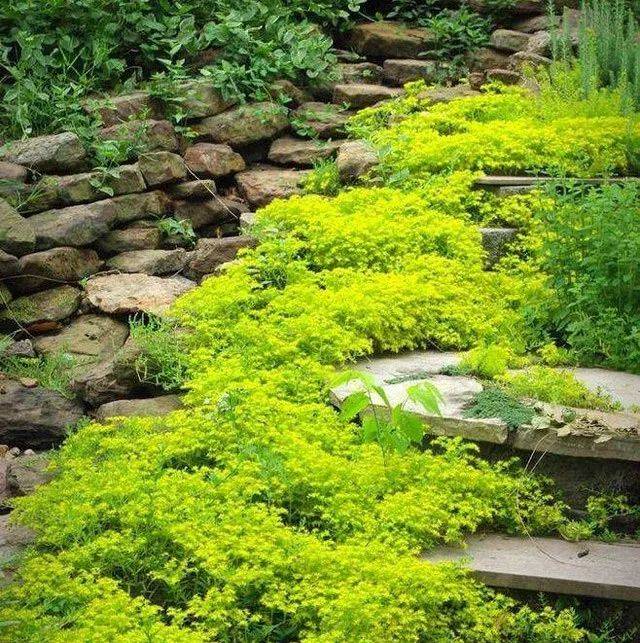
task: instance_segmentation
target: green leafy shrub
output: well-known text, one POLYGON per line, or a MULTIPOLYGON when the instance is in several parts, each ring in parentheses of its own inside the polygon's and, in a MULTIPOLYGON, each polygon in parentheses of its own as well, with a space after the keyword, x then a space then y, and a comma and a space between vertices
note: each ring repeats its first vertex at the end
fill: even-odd
POLYGON ((578 381, 570 371, 564 370, 558 370, 544 366, 534 366, 521 372, 505 374, 499 378, 509 393, 517 397, 528 397, 554 404, 591 409, 598 409, 607 411, 619 409, 620 405, 612 400, 610 396, 604 393, 595 393, 589 390, 585 385, 578 381))
POLYGON ((68 353, 61 352, 35 358, 2 356, 3 347, 0 337, 0 372, 12 378, 24 378, 35 379, 40 386, 54 390, 67 397, 74 397, 70 386, 74 361, 73 356, 68 353))
POLYGON ((304 178, 303 186, 306 194, 317 194, 327 196, 336 196, 339 192, 341 187, 341 183, 337 166, 334 160, 327 159, 316 163, 312 171, 304 178))
POLYGON ((613 184, 585 190, 575 186, 566 188, 558 195, 555 208, 538 213, 543 225, 539 231, 542 243, 541 252, 543 269, 549 274, 551 284, 558 293, 560 305, 554 315, 557 332, 568 344, 583 363, 603 363, 612 367, 638 371, 640 362, 640 296, 638 290, 640 271, 637 259, 640 252, 640 220, 638 216, 639 186, 631 183, 622 185, 613 184))

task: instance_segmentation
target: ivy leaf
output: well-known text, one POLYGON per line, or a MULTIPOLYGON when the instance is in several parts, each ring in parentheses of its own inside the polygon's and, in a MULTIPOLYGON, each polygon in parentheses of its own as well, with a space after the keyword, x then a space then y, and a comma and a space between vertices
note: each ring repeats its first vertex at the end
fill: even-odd
POLYGON ((340 413, 340 417, 346 420, 351 420, 370 405, 370 398, 364 391, 358 391, 348 396, 343 402, 340 413))

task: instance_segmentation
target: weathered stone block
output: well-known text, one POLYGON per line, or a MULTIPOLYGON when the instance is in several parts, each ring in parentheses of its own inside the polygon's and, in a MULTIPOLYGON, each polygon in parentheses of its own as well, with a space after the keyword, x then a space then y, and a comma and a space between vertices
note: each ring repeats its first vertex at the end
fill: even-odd
POLYGON ((121 400, 116 400, 102 405, 96 410, 95 415, 96 419, 101 420, 117 417, 147 416, 163 416, 174 411, 182 408, 182 403, 178 395, 165 395, 163 396, 143 399, 121 400))
POLYGON ((361 176, 365 174, 375 167, 379 161, 377 153, 368 142, 359 140, 355 141, 349 141, 343 144, 337 156, 336 163, 341 181, 348 183, 354 182, 361 176))
POLYGON ((11 303, 11 308, 0 311, 0 326, 4 328, 11 327, 28 328, 42 322, 59 322, 71 316, 78 309, 81 299, 81 292, 76 288, 66 285, 18 298, 11 303))
POLYGON ((211 179, 200 179, 166 187, 168 192, 174 198, 182 200, 203 200, 208 199, 217 194, 217 187, 215 181, 211 179))
POLYGON ((31 221, 24 218, 10 205, 2 199, 0 199, 0 250, 12 255, 19 256, 30 252, 35 248, 36 239, 34 228, 31 221))
POLYGON ((107 265, 111 268, 126 273, 143 273, 149 275, 162 275, 180 272, 184 267, 187 260, 187 256, 185 250, 181 248, 166 250, 161 249, 139 250, 124 252, 113 257, 107 261, 107 265))
POLYGON ((42 173, 63 174, 83 169, 86 164, 86 152, 78 136, 69 132, 36 137, 8 143, 4 152, 0 154, 0 160, 24 166, 42 173))
POLYGON ((160 247, 162 242, 162 233, 155 225, 149 226, 142 226, 134 224, 130 227, 111 231, 97 241, 97 247, 102 254, 111 255, 123 252, 138 250, 155 249, 160 247))
POLYGON ((391 88, 379 85, 357 84, 346 84, 334 86, 333 101, 336 103, 345 103, 354 109, 362 109, 373 105, 381 101, 388 100, 402 96, 404 91, 398 88, 391 88))
POLYGON ((436 82, 437 78, 438 66, 436 62, 431 60, 399 59, 384 60, 383 67, 385 80, 392 85, 402 86, 410 81, 423 80, 429 84, 436 82))
POLYGON ((241 248, 255 247, 256 241, 253 237, 241 236, 239 237, 211 238, 203 238, 198 241, 195 249, 191 254, 186 270, 187 276, 195 280, 200 280, 205 276, 214 273, 219 266, 234 259, 241 248))
POLYGON ((133 148, 132 159, 135 155, 135 149, 145 152, 158 151, 160 150, 174 152, 178 150, 179 144, 174 128, 168 120, 147 120, 131 121, 101 129, 99 135, 102 140, 126 141, 131 143, 133 148))
POLYGON ((138 162, 138 166, 148 186, 152 187, 181 180, 186 176, 186 168, 183 159, 178 155, 170 152, 162 151, 145 153, 141 155, 138 162))
POLYGON ((408 28, 396 22, 378 21, 354 26, 349 38, 349 45, 359 54, 381 59, 396 58, 416 58, 422 53, 432 48, 435 44, 435 39, 433 34, 430 30, 421 28, 408 28))
POLYGON ((500 51, 513 52, 521 51, 527 49, 532 37, 530 34, 506 29, 498 29, 492 33, 490 41, 491 46, 500 51))
POLYGON ((190 171, 199 176, 220 177, 239 172, 245 169, 245 163, 243 157, 226 144, 198 143, 185 149, 184 158, 185 162, 190 171))
POLYGON ((308 175, 308 171, 287 170, 271 168, 267 166, 239 173, 236 178, 240 193, 248 202, 254 208, 265 206, 277 198, 284 198, 301 193, 301 186, 304 178, 308 175))
POLYGON ((292 123, 297 134, 303 136, 311 136, 326 139, 345 136, 344 127, 352 113, 339 106, 318 102, 309 102, 303 104, 292 113, 292 123))
POLYGON ((110 97, 103 99, 87 101, 86 110, 90 113, 97 113, 100 117, 104 126, 107 127, 121 124, 132 119, 148 118, 157 116, 157 110, 153 100, 147 92, 139 91, 130 94, 110 97))
POLYGON ((291 137, 285 137, 274 140, 271 146, 268 155, 269 160, 280 165, 292 165, 312 167, 317 162, 323 159, 329 158, 335 154, 343 143, 343 141, 325 141, 298 139, 291 137))

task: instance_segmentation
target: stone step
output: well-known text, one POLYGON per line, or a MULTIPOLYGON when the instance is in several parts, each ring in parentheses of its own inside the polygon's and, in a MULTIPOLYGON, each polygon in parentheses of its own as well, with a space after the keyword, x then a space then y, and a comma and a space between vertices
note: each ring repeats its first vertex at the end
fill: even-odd
POLYGON ((474 576, 483 583, 494 587, 602 598, 607 599, 640 602, 640 543, 605 543, 596 541, 570 542, 553 538, 536 538, 510 537, 497 534, 470 536, 466 549, 452 548, 440 548, 423 555, 423 559, 430 562, 467 562, 474 576))
POLYGON ((640 177, 583 178, 563 177, 527 176, 509 176, 487 175, 477 179, 474 184, 477 187, 497 192, 504 195, 527 192, 535 188, 552 182, 565 181, 569 181, 579 185, 589 186, 590 185, 601 185, 607 183, 615 183, 619 184, 630 183, 639 183, 640 177))

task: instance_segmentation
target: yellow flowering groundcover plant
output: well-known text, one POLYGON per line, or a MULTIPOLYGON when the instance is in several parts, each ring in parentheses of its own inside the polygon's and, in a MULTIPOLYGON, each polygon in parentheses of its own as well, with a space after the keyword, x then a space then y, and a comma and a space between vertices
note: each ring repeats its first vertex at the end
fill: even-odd
MULTIPOLYGON (((418 554, 440 543, 458 543, 480 527, 515 533, 553 533, 564 523, 563 506, 548 493, 544 482, 526 475, 512 462, 491 465, 479 458, 474 447, 457 440, 435 440, 427 450, 384 455, 376 444, 364 444, 358 425, 345 421, 327 402, 335 369, 360 356, 416 348, 465 349, 499 340, 524 347, 531 333, 531 311, 552 295, 537 272, 484 272, 480 236, 473 223, 494 216, 470 187, 476 162, 435 160, 420 151, 421 161, 410 165, 419 175, 445 166, 466 171, 443 181, 434 176, 409 191, 391 188, 358 188, 331 198, 308 196, 275 202, 258 213, 259 246, 179 300, 172 313, 184 328, 189 374, 186 408, 161 418, 130 418, 87 424, 69 437, 55 459, 56 479, 17 503, 16 517, 39 532, 36 544, 22 565, 17 579, 0 596, 0 639, 15 641, 304 641, 316 643, 401 641, 462 642, 517 641, 564 642, 584 640, 573 611, 531 610, 474 582, 459 566, 423 563, 418 554)), ((527 218, 527 202, 520 199, 501 205, 499 219, 527 218)), ((605 121, 594 128, 606 139, 616 127, 605 121)), ((623 163, 614 141, 608 158, 623 163)), ((556 157, 577 162, 575 152, 566 151, 556 157)), ((452 114, 467 109, 452 103, 452 114)))

